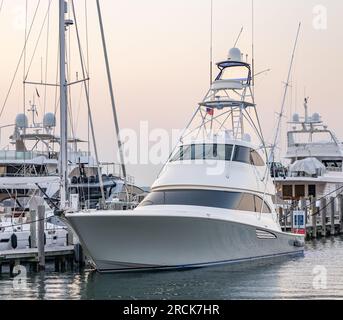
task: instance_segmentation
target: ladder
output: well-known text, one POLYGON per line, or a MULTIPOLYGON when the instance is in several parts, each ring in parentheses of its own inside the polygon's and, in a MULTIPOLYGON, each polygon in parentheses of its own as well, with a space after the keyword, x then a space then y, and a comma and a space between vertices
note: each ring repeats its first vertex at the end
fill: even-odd
POLYGON ((243 138, 243 130, 244 132, 243 123, 243 115, 241 107, 237 107, 232 109, 232 126, 233 138, 238 140, 243 138))

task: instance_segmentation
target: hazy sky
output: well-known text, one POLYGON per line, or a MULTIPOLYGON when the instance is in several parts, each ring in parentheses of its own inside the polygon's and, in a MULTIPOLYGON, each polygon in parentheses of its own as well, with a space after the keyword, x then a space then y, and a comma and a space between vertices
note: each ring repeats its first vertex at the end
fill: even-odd
MULTIPOLYGON (((209 79, 210 0, 128 0, 124 1, 102 0, 103 16, 109 49, 117 105, 122 128, 131 128, 138 131, 141 121, 148 121, 150 129, 161 128, 168 130, 182 128, 189 119, 208 87, 209 79)), ((341 76, 343 69, 342 19, 343 5, 342 0, 277 0, 255 0, 255 29, 256 71, 272 68, 271 72, 260 77, 256 85, 256 99, 266 138, 271 138, 274 128, 275 114, 280 108, 283 87, 282 83, 286 78, 298 22, 303 22, 287 105, 287 117, 296 110, 302 112, 302 103, 305 93, 310 97, 311 112, 319 112, 341 139, 343 136, 341 94, 341 76), (315 14, 313 10, 318 4, 327 8, 327 27, 324 31, 314 27, 315 14)), ((97 139, 101 159, 108 161, 113 159, 116 150, 114 130, 104 66, 95 4, 94 0, 86 0, 88 8, 89 47, 92 107, 94 112, 97 139)), ((238 45, 244 53, 251 55, 251 0, 214 0, 214 55, 216 61, 224 59, 243 25, 244 30, 238 45)), ((2 106, 24 43, 25 0, 4 0, 0 18, 1 53, 0 68, 0 106, 2 106)), ((44 79, 47 60, 47 82, 56 82, 57 36, 57 1, 53 0, 51 6, 49 35, 45 24, 30 70, 29 80, 40 81, 42 65, 44 79), (48 61, 46 55, 47 39, 49 39, 48 61)), ((0 126, 14 122, 15 114, 23 110, 22 93, 23 65, 21 65, 10 96, 0 122, 0 126)), ((86 111, 83 98, 79 99, 81 87, 75 86, 72 96, 74 123, 78 118, 77 133, 82 138, 87 138, 87 128, 86 111)), ((161 166, 150 165, 129 165, 129 171, 141 185, 151 185, 161 166)), ((27 50, 27 67, 30 62, 49 1, 41 0, 36 22, 31 33, 27 50)), ((85 18, 85 0, 75 0, 83 48, 86 55, 85 18)), ((81 75, 74 35, 71 39, 71 79, 75 80, 77 71, 81 75)), ((46 111, 54 111, 54 89, 48 89, 46 111)), ((38 0, 28 0, 30 22, 38 0)), ((41 97, 39 101, 39 113, 43 115, 43 88, 38 88, 41 97)), ((27 104, 36 88, 27 88, 27 104)), ((5 146, 8 142, 4 139, 10 132, 4 131, 0 145, 5 146)))

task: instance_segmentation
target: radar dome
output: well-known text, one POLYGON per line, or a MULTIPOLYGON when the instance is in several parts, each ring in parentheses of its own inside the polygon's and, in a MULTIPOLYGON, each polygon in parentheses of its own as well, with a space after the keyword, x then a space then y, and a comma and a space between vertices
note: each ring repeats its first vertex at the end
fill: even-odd
POLYGON ((43 121, 43 126, 46 128, 51 128, 56 126, 56 118, 54 114, 52 113, 49 113, 45 114, 43 121))
POLYGON ((314 113, 312 116, 312 118, 311 118, 313 122, 320 122, 320 115, 318 113, 314 113))
POLYGON ((299 114, 295 113, 296 114, 293 114, 292 118, 293 122, 300 122, 300 118, 299 114))
POLYGON ((15 123, 16 127, 20 129, 23 129, 28 127, 28 119, 26 115, 24 114, 19 114, 16 116, 15 123))
POLYGON ((228 57, 229 60, 237 62, 241 62, 241 57, 242 57, 240 49, 236 48, 231 48, 229 52, 228 57))

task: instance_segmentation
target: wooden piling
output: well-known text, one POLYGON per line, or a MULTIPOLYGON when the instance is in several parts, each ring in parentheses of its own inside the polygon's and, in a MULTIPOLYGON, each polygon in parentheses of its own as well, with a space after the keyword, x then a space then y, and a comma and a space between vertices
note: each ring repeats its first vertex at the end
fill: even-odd
POLYGON ((325 198, 324 197, 321 201, 321 205, 320 209, 321 209, 322 226, 321 235, 322 237, 326 237, 326 225, 327 207, 327 199, 325 198))
POLYGON ((318 213, 317 212, 316 199, 313 199, 312 202, 312 233, 312 237, 316 238, 317 236, 317 217, 318 213))
POLYGON ((74 246, 74 250, 75 254, 74 253, 75 259, 78 264, 79 269, 81 269, 85 264, 85 256, 83 250, 83 249, 80 243, 78 243, 74 246))
POLYGON ((284 217, 283 215, 284 221, 284 232, 287 232, 287 226, 288 214, 288 210, 284 210, 283 213, 284 217))
POLYGON ((74 235, 72 230, 69 226, 68 228, 67 239, 67 246, 73 246, 74 244, 74 235))
POLYGON ((37 224, 36 219, 37 221, 37 215, 36 210, 31 210, 30 213, 30 223, 31 221, 30 228, 30 248, 37 248, 37 232, 36 227, 37 229, 37 224))
POLYGON ((305 198, 302 198, 301 201, 301 210, 305 212, 305 226, 306 226, 308 222, 307 209, 307 202, 305 198))
POLYGON ((339 201, 339 205, 340 217, 340 233, 343 233, 343 196, 341 193, 338 197, 339 201))
POLYGON ((331 216, 330 221, 330 225, 331 223, 330 229, 330 233, 333 237, 334 236, 336 232, 335 231, 335 197, 331 197, 330 202, 331 200, 330 211, 331 216))
POLYGON ((60 259, 61 265, 61 271, 62 273, 66 272, 66 262, 65 257, 61 257, 61 261, 60 259))
POLYGON ((38 267, 39 271, 44 271, 45 269, 45 238, 44 234, 45 214, 45 206, 39 206, 38 209, 38 237, 37 241, 38 253, 38 267))

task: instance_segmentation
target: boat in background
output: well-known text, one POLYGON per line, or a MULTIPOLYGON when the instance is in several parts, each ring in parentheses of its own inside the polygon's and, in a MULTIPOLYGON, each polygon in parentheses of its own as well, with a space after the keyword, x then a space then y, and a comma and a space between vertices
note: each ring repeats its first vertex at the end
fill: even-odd
POLYGON ((283 205, 287 204, 296 209, 301 209, 300 200, 312 201, 329 196, 336 198, 342 193, 343 185, 343 144, 322 120, 320 115, 317 112, 310 116, 309 113, 308 99, 306 98, 304 103, 305 115, 301 118, 299 114, 294 114, 290 123, 291 128, 287 133, 287 151, 284 160, 289 163, 273 173, 278 193, 278 199, 283 200, 283 205))

